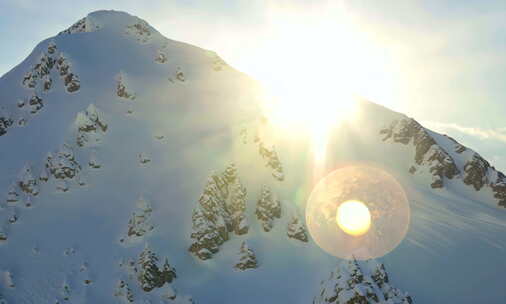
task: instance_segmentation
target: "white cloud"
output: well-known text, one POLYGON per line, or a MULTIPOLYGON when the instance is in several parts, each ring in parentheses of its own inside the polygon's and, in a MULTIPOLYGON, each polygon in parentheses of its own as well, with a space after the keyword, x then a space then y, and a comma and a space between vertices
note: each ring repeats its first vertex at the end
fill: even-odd
POLYGON ((423 124, 423 125, 438 132, 457 131, 464 134, 477 137, 481 139, 487 139, 499 141, 506 143, 506 128, 484 129, 485 128, 469 127, 463 126, 453 123, 446 123, 426 121, 423 124))

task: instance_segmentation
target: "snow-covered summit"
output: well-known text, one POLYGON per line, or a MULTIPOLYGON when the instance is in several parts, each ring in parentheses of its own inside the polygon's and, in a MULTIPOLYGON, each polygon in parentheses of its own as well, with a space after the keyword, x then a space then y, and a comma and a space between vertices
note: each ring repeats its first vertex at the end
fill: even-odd
POLYGON ((161 37, 160 33, 141 18, 131 15, 125 12, 112 10, 100 10, 89 13, 86 17, 79 20, 67 29, 59 33, 59 35, 81 33, 88 32, 92 32, 100 30, 121 33, 125 32, 126 29, 133 28, 137 29, 140 34, 144 34, 148 36, 155 35, 159 38, 161 37))

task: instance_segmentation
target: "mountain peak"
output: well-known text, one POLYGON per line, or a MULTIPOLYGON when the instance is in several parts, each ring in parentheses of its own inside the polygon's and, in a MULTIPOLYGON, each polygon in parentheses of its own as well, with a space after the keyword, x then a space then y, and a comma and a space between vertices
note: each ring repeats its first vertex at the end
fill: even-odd
POLYGON ((154 34, 160 34, 155 29, 144 20, 140 18, 121 11, 109 10, 98 10, 88 14, 87 16, 79 20, 65 30, 59 33, 58 35, 88 32, 94 32, 100 30, 104 30, 122 33, 123 32, 129 32, 136 33, 139 35, 143 35, 147 38, 154 34))

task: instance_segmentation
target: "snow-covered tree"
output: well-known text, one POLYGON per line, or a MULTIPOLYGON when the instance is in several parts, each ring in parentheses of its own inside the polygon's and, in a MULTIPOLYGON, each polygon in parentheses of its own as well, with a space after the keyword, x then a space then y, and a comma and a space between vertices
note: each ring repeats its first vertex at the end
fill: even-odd
POLYGON ((232 230, 232 225, 230 217, 225 205, 228 194, 228 190, 226 182, 222 176, 215 174, 210 177, 199 200, 200 207, 206 218, 213 223, 216 230, 224 241, 228 240, 229 236, 228 232, 232 230))
POLYGON ((46 92, 50 90, 52 86, 52 77, 51 79, 50 75, 46 75, 42 78, 43 84, 43 90, 46 92))
POLYGON ((167 57, 164 52, 158 51, 158 53, 155 59, 156 62, 160 63, 164 64, 163 63, 167 62, 167 57))
POLYGON ((69 190, 69 186, 66 180, 58 180, 56 183, 56 190, 59 192, 67 192, 69 190))
POLYGON ((42 98, 34 94, 30 98, 27 102, 26 105, 27 103, 30 107, 30 112, 31 114, 35 114, 43 108, 43 102, 42 98))
POLYGON ((254 269, 258 267, 256 257, 252 249, 249 248, 246 242, 247 241, 243 241, 240 248, 238 261, 234 267, 235 268, 241 270, 254 269))
POLYGON ((19 174, 18 179, 18 185, 21 190, 27 194, 36 196, 39 192, 39 189, 37 179, 33 177, 32 171, 30 165, 26 164, 19 174))
POLYGON ((11 207, 9 211, 9 215, 8 219, 9 223, 14 224, 18 219, 18 213, 15 207, 11 207))
POLYGON ((46 168, 42 168, 41 172, 39 176, 39 180, 43 182, 47 182, 49 178, 48 172, 47 172, 46 168))
POLYGON ((123 98, 133 100, 135 99, 135 94, 131 92, 128 91, 124 82, 124 76, 121 74, 120 73, 117 77, 117 83, 116 92, 117 96, 123 98))
POLYGON ((0 106, 0 136, 1 136, 7 133, 7 129, 12 126, 14 122, 9 113, 4 108, 0 106))
POLYGON ((192 231, 191 235, 192 243, 190 247, 189 246, 189 251, 193 253, 198 257, 203 260, 211 258, 214 253, 218 252, 220 246, 224 241, 218 232, 213 222, 207 219, 199 206, 193 210, 192 219, 192 231))
POLYGON ((90 168, 96 169, 101 168, 101 165, 96 155, 96 151, 94 150, 92 151, 91 151, 89 160, 88 164, 90 168))
POLYGON ((70 66, 64 54, 60 53, 60 55, 56 61, 56 68, 58 71, 60 76, 65 76, 68 72, 70 68, 70 66))
POLYGON ((176 278, 176 270, 169 263, 166 257, 164 263, 161 268, 158 265, 158 258, 156 254, 146 245, 143 251, 141 252, 137 261, 137 267, 138 272, 137 274, 137 278, 142 289, 147 292, 151 291, 155 288, 159 288, 165 285, 166 283, 169 284, 176 278))
POLYGON ((150 219, 151 217, 152 209, 151 205, 145 198, 141 196, 138 200, 136 204, 139 210, 139 211, 133 213, 129 221, 128 226, 127 237, 131 238, 134 237, 141 237, 150 232, 155 228, 151 223, 150 219))
POLYGON ((185 80, 185 76, 180 67, 177 67, 175 74, 176 79, 182 82, 186 81, 185 80))
POLYGON ((16 203, 19 201, 19 195, 16 190, 16 186, 14 184, 10 186, 7 195, 6 202, 11 204, 16 203))
POLYGON ((151 159, 148 153, 144 152, 140 152, 142 153, 139 153, 138 158, 139 158, 139 162, 142 164, 146 164, 152 161, 151 160, 151 159))
POLYGON ((137 262, 138 266, 138 280, 142 289, 147 292, 152 290, 157 287, 161 287, 165 282, 161 283, 161 273, 157 265, 158 258, 154 252, 153 253, 147 244, 144 249, 140 254, 137 262))
POLYGON ((80 81, 78 76, 73 73, 69 73, 63 78, 64 80, 64 84, 68 93, 71 93, 79 90, 80 88, 80 81))
POLYGON ((170 265, 167 258, 165 258, 164 263, 162 267, 161 274, 161 281, 165 283, 170 283, 177 277, 175 268, 170 265))
POLYGON ((177 290, 170 285, 167 285, 162 292, 161 297, 164 300, 171 302, 177 298, 177 290))
POLYGON ((223 176, 228 184, 232 184, 235 180, 237 176, 237 169, 235 165, 235 164, 232 163, 226 168, 223 174, 223 176))
POLYGON ((327 280, 322 282, 321 292, 313 300, 313 304, 327 304, 334 303, 345 304, 368 303, 403 304, 411 304, 412 300, 410 296, 396 288, 389 285, 387 275, 383 265, 373 260, 359 262, 354 259, 343 261, 331 275, 327 280))
POLYGON ((48 154, 45 166, 51 175, 52 175, 57 179, 63 180, 70 179, 74 178, 79 172, 81 168, 75 158, 74 153, 72 149, 68 144, 64 144, 58 152, 54 155, 51 153, 48 154))
POLYGON ((74 124, 76 130, 76 142, 78 146, 85 146, 89 144, 94 144, 100 142, 103 135, 107 130, 108 126, 104 119, 104 118, 100 111, 96 108, 94 104, 90 104, 85 111, 78 113, 75 119, 74 124))
POLYGON ((269 187, 263 184, 260 198, 257 202, 256 212, 257 218, 261 223, 264 231, 269 232, 273 227, 275 218, 281 218, 281 204, 279 200, 273 195, 269 187))
POLYGON ((3 280, 6 286, 10 288, 14 288, 16 286, 14 282, 14 278, 13 273, 9 270, 7 270, 3 272, 3 280))
POLYGON ((229 233, 233 231, 238 235, 247 233, 249 229, 245 213, 246 207, 246 189, 240 182, 235 165, 231 163, 222 174, 215 173, 211 175, 206 184, 197 206, 194 210, 192 217, 193 231, 191 235, 193 243, 188 250, 202 259, 206 259, 211 258, 214 253, 218 252, 219 246, 230 238, 229 233))
POLYGON ((8 239, 8 235, 6 229, 2 226, 4 225, 0 225, 0 242, 5 241, 8 239))
POLYGON ((301 219, 297 216, 295 215, 294 214, 288 224, 287 231, 287 236, 290 238, 296 239, 303 242, 308 242, 308 239, 305 226, 301 219))
POLYGON ((227 209, 230 214, 231 219, 234 232, 238 235, 246 234, 248 232, 249 228, 246 215, 245 213, 246 209, 246 199, 247 193, 246 189, 242 184, 239 178, 237 176, 233 181, 231 187, 231 192, 230 199, 227 205, 227 209))
POLYGON ((25 200, 25 207, 30 208, 28 207, 32 207, 32 205, 33 205, 31 196, 27 196, 25 200))
POLYGON ((70 300, 71 294, 71 288, 69 284, 65 278, 62 285, 62 296, 65 301, 66 301, 70 300))
POLYGON ((284 175, 282 166, 277 153, 274 147, 271 148, 271 150, 267 149, 263 143, 263 142, 259 140, 259 153, 266 162, 266 166, 271 168, 272 172, 272 176, 277 180, 279 181, 283 181, 284 179, 284 175))
POLYGON ((7 300, 5 299, 1 293, 0 294, 0 304, 8 304, 7 300))

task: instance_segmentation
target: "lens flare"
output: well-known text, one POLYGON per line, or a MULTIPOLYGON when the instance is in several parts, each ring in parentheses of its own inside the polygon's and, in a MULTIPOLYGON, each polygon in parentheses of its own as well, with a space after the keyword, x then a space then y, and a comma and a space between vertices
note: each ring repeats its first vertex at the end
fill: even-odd
POLYGON ((360 236, 366 233, 369 229, 371 225, 371 215, 367 206, 363 203, 359 201, 354 200, 350 200, 343 203, 337 208, 337 212, 336 219, 338 226, 345 232, 350 235, 355 236, 360 236))
POLYGON ((404 238, 409 227, 410 213, 409 205, 405 194, 400 184, 391 175, 380 169, 363 165, 351 165, 333 171, 317 183, 310 196, 306 208, 306 221, 308 230, 315 241, 323 250, 337 257, 348 259, 354 258, 363 260, 380 257, 395 249, 404 238))

